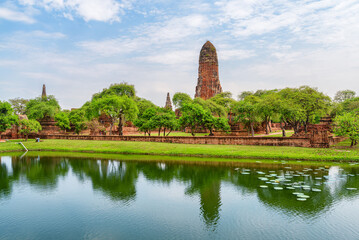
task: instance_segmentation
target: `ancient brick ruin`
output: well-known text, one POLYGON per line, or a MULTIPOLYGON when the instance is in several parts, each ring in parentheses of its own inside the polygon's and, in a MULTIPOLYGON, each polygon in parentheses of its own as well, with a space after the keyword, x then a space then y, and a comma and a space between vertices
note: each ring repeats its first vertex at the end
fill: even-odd
POLYGON ((207 41, 203 46, 200 52, 199 60, 198 81, 196 89, 195 97, 199 97, 205 100, 211 98, 217 94, 222 92, 222 88, 220 84, 218 70, 218 60, 215 46, 211 42, 207 41))
POLYGON ((167 93, 166 104, 165 103, 165 108, 167 108, 171 110, 172 110, 172 105, 170 95, 171 94, 167 93))
POLYGON ((43 85, 42 92, 42 96, 41 94, 42 98, 46 98, 47 96, 46 91, 46 87, 44 83, 43 85))

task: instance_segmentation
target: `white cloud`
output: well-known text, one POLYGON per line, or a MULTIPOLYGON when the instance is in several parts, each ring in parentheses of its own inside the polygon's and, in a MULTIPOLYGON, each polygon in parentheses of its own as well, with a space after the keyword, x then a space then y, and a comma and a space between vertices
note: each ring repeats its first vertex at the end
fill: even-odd
POLYGON ((219 50, 218 53, 219 60, 235 60, 233 59, 241 60, 249 58, 255 56, 255 55, 254 51, 248 50, 233 50, 225 49, 223 50, 219 50))
POLYGON ((31 17, 22 12, 16 11, 9 9, 0 7, 0 19, 4 19, 6 20, 13 21, 22 22, 30 24, 35 23, 35 20, 31 17))
POLYGON ((132 7, 131 1, 122 1, 121 3, 115 0, 36 0, 38 1, 30 0, 20 0, 21 4, 30 6, 41 7, 48 11, 57 11, 61 12, 64 17, 72 20, 74 15, 80 16, 82 18, 86 21, 97 21, 110 22, 119 21, 120 19, 119 15, 121 14, 124 9, 127 9, 132 7))
POLYGON ((133 38, 125 37, 95 41, 84 41, 77 44, 83 48, 104 56, 109 56, 134 52, 139 52, 143 55, 150 53, 154 53, 157 55, 159 48, 162 52, 165 45, 176 43, 183 43, 184 39, 189 39, 204 33, 211 27, 212 22, 207 17, 197 14, 191 15, 180 17, 173 17, 161 23, 147 24, 138 27, 132 32, 134 36, 133 38))
POLYGON ((194 63, 197 58, 198 53, 194 51, 188 50, 184 50, 178 51, 166 51, 162 53, 158 54, 155 54, 147 56, 136 58, 139 60, 145 61, 151 63, 157 63, 166 65, 183 64, 194 63))

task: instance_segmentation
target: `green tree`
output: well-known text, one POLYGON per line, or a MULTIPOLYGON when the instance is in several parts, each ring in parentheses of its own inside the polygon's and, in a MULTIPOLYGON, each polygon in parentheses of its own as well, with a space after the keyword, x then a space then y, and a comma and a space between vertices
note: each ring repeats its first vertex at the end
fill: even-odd
POLYGON ((207 110, 212 113, 212 115, 218 116, 221 117, 225 117, 227 116, 227 112, 225 107, 216 103, 217 102, 212 101, 212 98, 210 99, 205 100, 201 98, 195 98, 193 101, 193 103, 201 105, 205 110, 207 110))
POLYGON ((25 112, 29 119, 41 120, 42 119, 46 117, 54 118, 55 114, 60 111, 60 107, 57 100, 56 100, 54 96, 49 96, 48 97, 44 97, 44 98, 40 97, 33 99, 29 100, 29 102, 27 103, 25 112))
POLYGON ((19 121, 17 115, 15 115, 11 106, 10 103, 9 103, 5 101, 4 102, 0 101, 0 134, 10 128, 19 121))
POLYGON ((237 102, 232 105, 232 110, 236 115, 236 121, 239 121, 243 123, 247 126, 248 126, 251 133, 251 136, 254 137, 254 125, 262 120, 260 117, 259 110, 259 106, 260 98, 256 96, 252 95, 248 95, 250 96, 245 97, 245 99, 237 102))
POLYGON ((156 108, 157 106, 153 103, 150 101, 143 98, 136 97, 135 100, 137 107, 139 111, 138 118, 140 118, 145 111, 150 108, 156 108))
POLYGON ((70 124, 74 126, 75 133, 78 134, 83 130, 86 129, 85 112, 81 109, 75 109, 70 112, 68 116, 70 123, 70 124))
POLYGON ((351 142, 351 147, 352 147, 358 143, 359 137, 359 115, 356 113, 349 112, 341 115, 338 115, 334 120, 336 126, 334 129, 334 131, 337 135, 342 136, 346 136, 350 138, 351 142))
POLYGON ((299 128, 298 124, 302 124, 305 128, 306 133, 308 124, 315 122, 315 119, 324 115, 328 112, 331 102, 330 98, 316 89, 308 86, 302 86, 298 88, 287 88, 280 91, 279 93, 282 98, 286 103, 285 104, 286 110, 290 110, 291 114, 287 114, 287 120, 292 122, 295 133, 298 127, 299 128), (294 119, 289 119, 292 117, 294 119), (299 123, 296 122, 299 121, 299 123))
POLYGON ((176 108, 180 108, 184 105, 183 104, 187 103, 191 103, 193 101, 191 97, 188 94, 184 93, 183 93, 178 92, 173 95, 172 101, 176 108))
POLYGON ((141 114, 139 114, 138 118, 134 121, 134 125, 138 128, 139 131, 144 132, 145 136, 146 134, 146 132, 149 136, 151 135, 151 131, 155 130, 157 127, 157 123, 153 121, 150 120, 157 114, 159 107, 149 107, 141 114))
POLYGON ((359 97, 355 97, 355 98, 348 99, 341 103, 340 104, 343 112, 359 112, 359 97))
POLYGON ((204 109, 201 105, 193 103, 184 103, 181 109, 182 115, 179 120, 181 127, 190 129, 192 136, 195 136, 195 131, 200 128, 206 129, 210 131, 210 135, 213 135, 213 129, 229 131, 229 127, 227 119, 221 118, 217 118, 212 115, 210 111, 204 109))
POLYGON ((29 100, 21 98, 16 98, 14 99, 10 99, 9 101, 11 104, 14 110, 15 114, 22 115, 24 115, 25 114, 26 106, 29 101, 29 100))
POLYGON ((27 142, 28 139, 28 135, 31 133, 37 133, 42 130, 42 128, 39 122, 33 119, 24 119, 20 121, 20 133, 23 133, 25 136, 27 142))
POLYGON ((112 129, 114 124, 116 120, 119 120, 118 126, 119 128, 119 135, 122 136, 123 134, 122 128, 123 124, 126 120, 130 121, 134 121, 136 118, 138 113, 138 109, 134 100, 126 95, 121 96, 113 95, 108 95, 98 99, 94 103, 97 115, 98 114, 104 113, 110 118, 111 122, 111 127, 110 134, 112 134, 112 129))
POLYGON ((278 110, 279 108, 279 104, 280 98, 278 94, 274 93, 269 93, 271 94, 266 94, 261 96, 259 101, 258 104, 258 111, 265 123, 265 128, 266 134, 270 134, 268 133, 271 132, 271 128, 269 123, 278 110))
POLYGON ((251 91, 245 91, 241 92, 238 96, 238 100, 240 101, 243 100, 248 96, 253 95, 255 94, 251 91))
POLYGON ((134 98, 136 94, 135 90, 134 85, 131 85, 125 82, 123 82, 119 84, 112 84, 108 89, 106 88, 102 91, 99 93, 93 95, 93 99, 98 99, 108 95, 127 96, 130 98, 134 98))
POLYGON ((344 100, 348 100, 354 98, 356 94, 356 92, 351 90, 341 90, 343 91, 338 91, 335 96, 334 99, 335 102, 339 102, 340 103, 346 101, 344 100))
POLYGON ((227 112, 229 111, 231 106, 235 101, 232 97, 232 93, 228 92, 223 92, 218 94, 217 94, 213 97, 209 99, 211 101, 225 108, 227 112))
POLYGON ((150 119, 150 123, 151 121, 153 126, 155 126, 159 130, 159 136, 161 131, 163 128, 163 136, 167 136, 166 135, 166 130, 168 130, 168 134, 167 135, 169 135, 171 131, 178 129, 179 126, 178 121, 175 114, 172 110, 163 108, 160 108, 158 112, 150 119))
POLYGON ((56 125, 60 127, 61 129, 66 131, 67 130, 71 129, 70 125, 69 114, 67 112, 61 111, 62 112, 58 112, 55 116, 56 125))

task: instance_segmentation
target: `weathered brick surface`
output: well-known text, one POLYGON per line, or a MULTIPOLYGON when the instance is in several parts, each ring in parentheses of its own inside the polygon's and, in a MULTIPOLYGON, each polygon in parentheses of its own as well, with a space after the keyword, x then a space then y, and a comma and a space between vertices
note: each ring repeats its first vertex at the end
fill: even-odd
POLYGON ((282 146, 305 147, 311 147, 310 138, 293 138, 271 137, 226 137, 228 136, 222 137, 180 137, 176 136, 172 137, 152 136, 98 136, 76 135, 44 135, 38 137, 48 139, 57 139, 80 140, 100 140, 117 141, 152 142, 172 143, 193 144, 204 144, 227 145, 249 145, 272 146, 282 146))
POLYGON ((201 50, 199 60, 198 81, 196 89, 195 97, 199 97, 206 100, 216 95, 217 94, 222 92, 222 88, 220 84, 218 70, 218 60, 216 50, 211 42, 207 41, 203 46, 201 50))

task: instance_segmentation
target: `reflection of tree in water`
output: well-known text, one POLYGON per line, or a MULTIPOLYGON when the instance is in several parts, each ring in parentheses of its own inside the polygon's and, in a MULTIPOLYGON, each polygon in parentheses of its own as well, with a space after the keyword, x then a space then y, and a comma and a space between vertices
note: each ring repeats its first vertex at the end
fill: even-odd
POLYGON ((12 185, 10 182, 11 180, 9 176, 8 175, 8 170, 5 164, 0 164, 0 199, 7 197, 10 195, 12 187, 12 185))
POLYGON ((226 172, 223 168, 210 166, 200 166, 170 163, 139 163, 138 166, 148 181, 149 180, 168 184, 174 180, 184 182, 189 184, 185 193, 192 196, 193 195, 198 194, 200 198, 201 210, 201 214, 204 221, 209 228, 215 229, 219 219, 220 215, 221 198, 220 197, 220 182, 226 172))
POLYGON ((68 162, 61 158, 51 158, 45 157, 37 158, 27 157, 20 160, 13 161, 13 165, 17 165, 20 164, 20 170, 26 178, 31 185, 38 187, 41 189, 46 189, 48 190, 55 189, 57 185, 59 177, 62 177, 66 175, 69 169, 68 162))
POLYGON ((74 173, 81 179, 90 178, 92 182, 93 188, 102 192, 114 200, 120 200, 126 202, 134 199, 136 195, 136 186, 135 186, 138 176, 138 171, 136 163, 112 161, 110 160, 95 161, 93 160, 75 159, 71 159, 70 163, 74 173))
POLYGON ((220 216, 220 209, 221 203, 220 190, 221 180, 225 175, 227 171, 223 168, 219 167, 205 166, 200 166, 202 167, 188 165, 184 165, 179 175, 180 179, 190 184, 186 190, 186 194, 191 195, 198 193, 200 197, 201 211, 203 219, 207 226, 213 230, 215 230, 219 220, 220 216))
POLYGON ((143 174, 146 178, 148 180, 155 181, 160 183, 164 183, 168 184, 176 178, 178 177, 179 171, 181 167, 180 165, 174 164, 168 164, 157 162, 159 163, 138 163, 138 168, 143 174))
MULTIPOLYGON (((21 179, 26 179, 30 184, 47 190, 56 188, 59 177, 64 176, 69 172, 69 165, 79 180, 91 180, 93 189, 101 192, 115 201, 119 200, 127 203, 136 197, 136 182, 141 171, 148 181, 154 181, 168 185, 174 180, 187 184, 185 195, 198 195, 200 199, 200 207, 202 219, 209 229, 215 230, 220 218, 221 204, 221 180, 233 184, 241 194, 255 194, 262 203, 275 210, 286 214, 298 214, 312 218, 318 216, 329 208, 336 202, 344 198, 358 198, 359 190, 349 191, 345 188, 359 186, 359 168, 348 168, 344 171, 349 174, 340 180, 342 172, 338 173, 339 184, 334 185, 330 183, 315 187, 323 191, 318 193, 309 192, 311 198, 304 203, 297 201, 291 190, 276 191, 271 184, 266 190, 258 187, 265 182, 258 179, 259 175, 255 171, 267 172, 274 169, 278 173, 289 173, 282 165, 276 165, 261 167, 257 163, 254 170, 253 164, 249 164, 243 167, 251 169, 251 175, 243 175, 232 167, 189 164, 142 162, 129 162, 106 160, 99 161, 80 158, 51 158, 43 157, 39 158, 29 157, 20 158, 12 157, 12 174, 5 164, 0 164, 0 199, 10 196, 13 184, 21 179)), ((306 184, 311 186, 318 181, 314 179, 315 175, 311 174, 306 180, 306 184)), ((304 167, 317 168, 308 166, 295 166, 296 170, 301 171, 304 167)))

